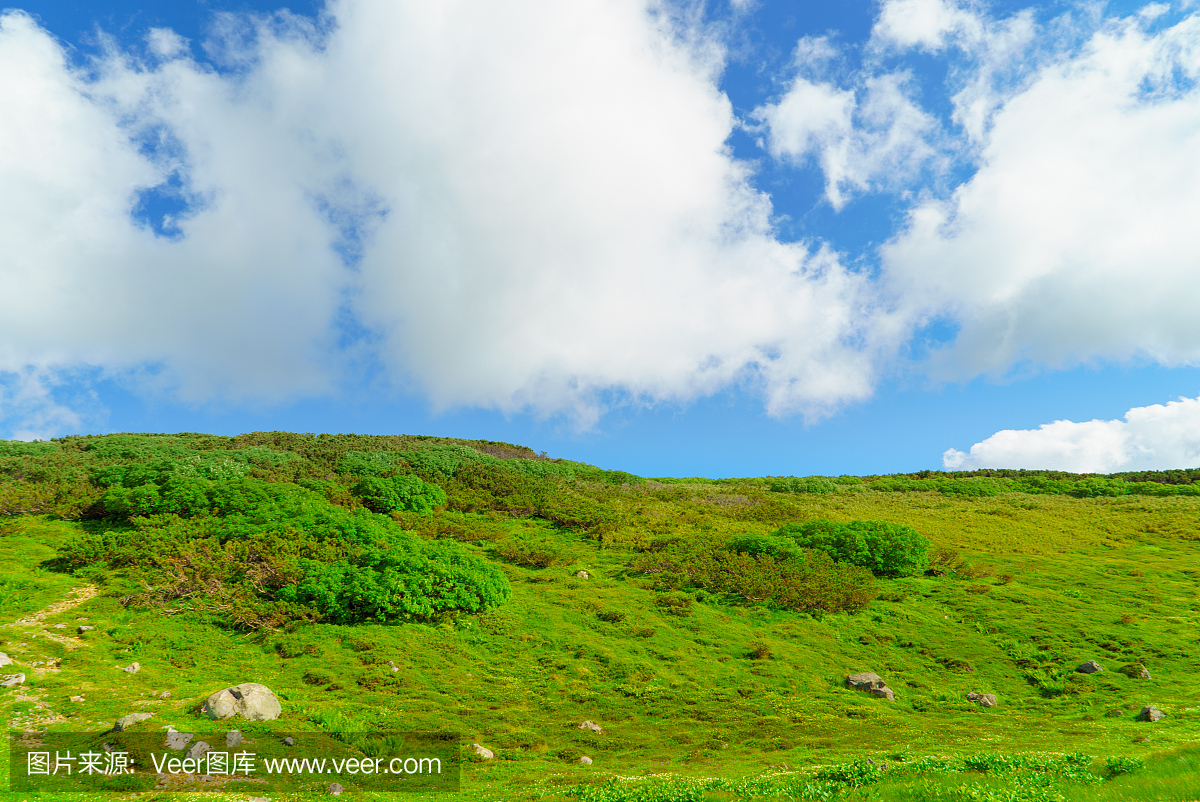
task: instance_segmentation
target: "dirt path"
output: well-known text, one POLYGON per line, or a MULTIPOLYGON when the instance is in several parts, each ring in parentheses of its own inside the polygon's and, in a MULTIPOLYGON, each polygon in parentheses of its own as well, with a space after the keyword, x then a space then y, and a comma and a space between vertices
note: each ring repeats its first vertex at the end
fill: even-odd
POLYGON ((17 620, 8 626, 30 627, 41 624, 49 617, 77 606, 95 597, 98 593, 98 587, 89 584, 72 590, 65 598, 34 614, 17 620))
MULTIPOLYGON (((47 618, 78 606, 98 595, 98 587, 89 584, 73 589, 61 600, 38 612, 5 625, 4 628, 42 628, 35 636, 58 643, 70 651, 78 648, 82 643, 76 638, 58 633, 44 627, 47 618)), ((16 688, 14 701, 35 703, 34 709, 9 722, 9 726, 20 725, 22 729, 40 728, 64 719, 52 709, 45 699, 35 693, 25 694, 21 688, 16 688)), ((34 676, 39 677, 59 670, 56 663, 48 660, 45 665, 28 667, 26 671, 32 670, 34 676)), ((22 642, 20 652, 27 652, 29 644, 22 642)))

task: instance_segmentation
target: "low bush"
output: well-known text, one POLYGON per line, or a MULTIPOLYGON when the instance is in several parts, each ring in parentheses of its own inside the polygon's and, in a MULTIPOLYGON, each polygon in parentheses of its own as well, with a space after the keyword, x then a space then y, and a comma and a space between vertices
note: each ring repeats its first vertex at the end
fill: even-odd
POLYGON ((430 514, 437 508, 446 506, 447 500, 446 494, 438 485, 427 482, 415 476, 397 476, 387 478, 369 477, 362 480, 352 487, 352 493, 357 497, 370 509, 379 513, 389 513, 395 511, 404 511, 430 514))
POLYGON ((877 576, 888 577, 911 576, 922 573, 928 565, 927 553, 931 543, 910 526, 879 521, 855 521, 840 523, 819 519, 799 524, 788 524, 773 532, 774 537, 789 538, 802 547, 819 550, 831 556, 834 560, 866 568, 877 576))

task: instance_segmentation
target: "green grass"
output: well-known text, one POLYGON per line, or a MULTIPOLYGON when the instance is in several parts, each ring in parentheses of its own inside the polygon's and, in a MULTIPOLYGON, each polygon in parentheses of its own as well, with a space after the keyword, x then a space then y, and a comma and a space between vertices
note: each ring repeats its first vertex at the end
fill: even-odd
POLYGON ((464 764, 462 798, 667 802, 671 800, 1200 800, 1200 596, 1200 497, 1085 498, 1009 493, 972 500, 933 492, 879 492, 849 484, 821 494, 770 493, 759 480, 609 483, 570 479, 570 486, 612 510, 616 524, 594 531, 568 529, 536 516, 444 511, 398 518, 427 537, 457 537, 470 552, 502 568, 512 587, 512 600, 495 610, 429 623, 336 625, 295 623, 255 632, 234 631, 203 598, 160 608, 121 603, 140 588, 139 572, 51 571, 56 548, 84 523, 39 516, 0 518, 0 645, 29 677, 26 686, 0 694, 0 713, 12 734, 27 730, 92 731, 138 709, 156 713, 145 727, 203 728, 198 708, 207 695, 232 683, 259 681, 277 691, 285 711, 281 720, 239 725, 262 736, 355 730, 441 730, 493 749, 496 760, 464 764), (858 613, 808 615, 689 589, 671 592, 631 566, 639 556, 683 542, 714 542, 812 518, 881 520, 913 526, 938 548, 958 551, 958 573, 877 581, 878 598, 858 613), (87 577, 100 581, 100 595, 29 628, 10 623, 68 597, 87 577), (893 703, 844 688, 846 674, 869 670, 880 674, 897 693, 893 703), (989 711, 964 700, 969 690, 997 694, 999 705, 989 711), (1156 704, 1168 717, 1154 725, 1134 720, 1145 704, 1156 704), (1116 671, 1129 662, 1146 665, 1154 679, 1133 679, 1116 671), (1111 775, 1104 767, 1111 758, 1143 762, 1128 773, 1111 775), (1088 677, 1072 669, 1093 658, 1108 670, 1088 677), (1081 754, 1075 775, 1061 769, 1070 753, 1081 754), (604 727, 600 735, 578 729, 586 718, 604 727), (80 617, 97 629, 73 639, 80 617), (132 676, 118 669, 136 660, 143 668, 132 676), (868 757, 890 769, 863 768, 868 757))

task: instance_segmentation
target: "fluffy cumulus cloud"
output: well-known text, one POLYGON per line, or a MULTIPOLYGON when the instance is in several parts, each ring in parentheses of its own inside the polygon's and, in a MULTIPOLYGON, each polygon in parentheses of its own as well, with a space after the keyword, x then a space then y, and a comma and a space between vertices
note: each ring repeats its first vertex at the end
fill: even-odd
POLYGON ((1055 19, 1027 10, 1002 18, 957 0, 886 0, 866 41, 806 37, 775 86, 742 120, 720 88, 725 57, 721 36, 755 14, 753 1, 718 26, 657 0, 498 3, 331 0, 319 17, 218 15, 204 43, 156 27, 136 49, 107 42, 90 58, 73 53, 20 11, 0 15, 0 411, 10 431, 43 431, 74 414, 57 387, 72 374, 115 378, 192 403, 280 400, 366 386, 416 389, 440 407, 468 405, 595 418, 604 399, 687 400, 736 384, 758 386, 771 414, 820 413, 868 395, 883 366, 953 379, 1132 357, 1175 366, 1200 362, 1200 319, 1190 307, 1200 291, 1195 225, 1200 207, 1200 15, 1155 3, 1125 18, 1105 18, 1090 5, 1055 19), (847 216, 864 195, 889 192, 902 213, 882 249, 841 255, 823 241, 782 242, 771 224, 778 211, 728 143, 738 127, 759 131, 771 170, 820 170, 827 204, 847 216), (944 320, 958 334, 924 361, 896 362, 917 331, 944 320))
POLYGON ((274 399, 328 391, 361 365, 383 366, 388 382, 420 388, 438 405, 467 404, 594 416, 602 392, 650 400, 687 399, 742 380, 760 385, 772 412, 817 411, 870 393, 872 370, 868 284, 819 244, 781 243, 770 230, 771 203, 725 146, 736 121, 728 100, 717 88, 724 52, 703 29, 647 2, 418 3, 337 0, 321 18, 220 16, 205 50, 219 69, 194 61, 190 44, 169 30, 151 29, 141 56, 112 45, 83 67, 71 65, 62 46, 22 12, 0 16, 0 236, 0 370, 12 376, 89 366, 200 402, 215 399, 274 399))
POLYGON ((1062 420, 1043 425, 1035 430, 1003 430, 972 446, 968 453, 949 448, 943 455, 943 465, 950 470, 968 470, 980 468, 1031 468, 1100 473, 1200 466, 1200 398, 1130 409, 1121 420, 1076 422, 1062 420))

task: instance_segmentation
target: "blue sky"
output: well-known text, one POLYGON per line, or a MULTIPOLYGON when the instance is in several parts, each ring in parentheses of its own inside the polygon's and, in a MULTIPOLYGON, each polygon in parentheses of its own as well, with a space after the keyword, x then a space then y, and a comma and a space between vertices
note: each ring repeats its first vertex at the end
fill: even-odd
POLYGON ((520 3, 347 0, 326 4, 37 1, 4 11, 0 31, 0 436, 25 439, 86 432, 295 430, 433 434, 518 442, 555 455, 650 475, 862 474, 988 466, 1107 471, 1200 465, 1200 315, 1200 248, 1193 233, 1200 211, 1200 19, 1191 3, 745 2, 699 5, 613 0, 520 3))

